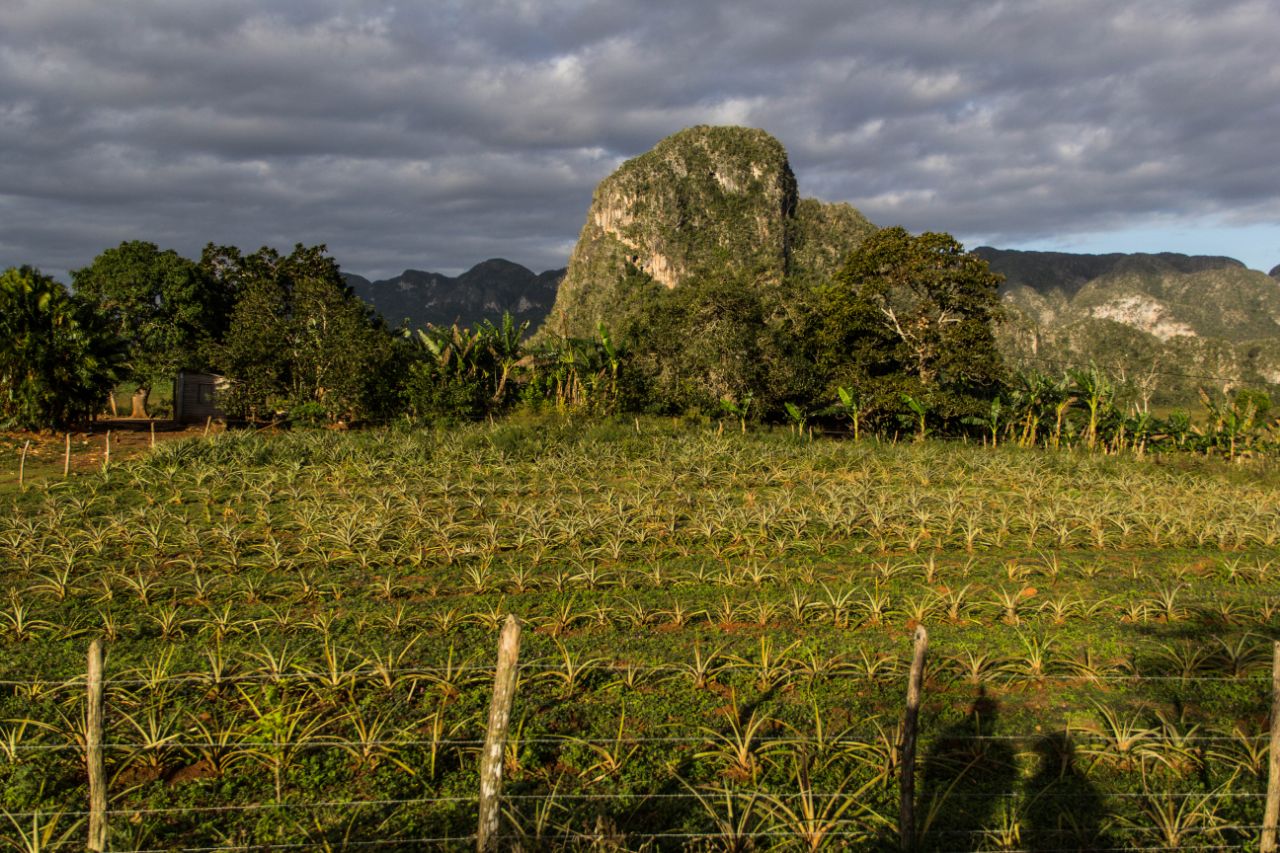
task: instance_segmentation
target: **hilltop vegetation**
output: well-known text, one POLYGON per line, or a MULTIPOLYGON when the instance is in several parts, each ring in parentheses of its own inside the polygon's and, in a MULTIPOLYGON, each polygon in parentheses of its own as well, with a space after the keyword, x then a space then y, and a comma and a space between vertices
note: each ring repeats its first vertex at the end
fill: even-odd
POLYGON ((781 143, 763 131, 748 128, 698 126, 670 136, 642 156, 629 160, 598 186, 545 330, 553 334, 582 337, 634 303, 626 285, 639 277, 668 289, 710 280, 737 282, 746 292, 786 289, 796 281, 822 279, 832 274, 854 246, 874 227, 849 205, 827 205, 799 198, 795 179, 781 143))

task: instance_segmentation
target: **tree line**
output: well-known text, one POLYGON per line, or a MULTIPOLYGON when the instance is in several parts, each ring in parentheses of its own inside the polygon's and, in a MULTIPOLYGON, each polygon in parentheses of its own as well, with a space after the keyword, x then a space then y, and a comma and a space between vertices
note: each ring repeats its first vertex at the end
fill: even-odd
POLYGON ((1220 449, 1229 456, 1274 444, 1270 399, 1258 392, 1241 391, 1226 400, 1204 396, 1206 416, 1195 423, 1186 412, 1160 418, 1122 400, 1122 387, 1095 367, 1051 375, 1006 369, 992 331, 1001 318, 997 275, 949 235, 886 228, 865 239, 830 280, 763 283, 732 275, 708 276, 669 290, 632 268, 607 316, 612 320, 587 339, 557 334, 554 316, 535 334, 509 317, 474 325, 392 330, 353 294, 324 246, 297 246, 287 255, 265 247, 252 253, 210 243, 196 261, 139 240, 108 250, 72 274, 73 291, 28 266, 0 274, 0 386, 0 421, 11 427, 65 429, 98 411, 115 384, 130 381, 145 395, 183 369, 216 372, 230 380, 219 403, 230 416, 249 421, 333 422, 454 421, 499 416, 519 407, 596 415, 644 413, 773 422, 847 428, 854 437, 963 435, 995 444, 1082 446, 1092 449, 1220 449))

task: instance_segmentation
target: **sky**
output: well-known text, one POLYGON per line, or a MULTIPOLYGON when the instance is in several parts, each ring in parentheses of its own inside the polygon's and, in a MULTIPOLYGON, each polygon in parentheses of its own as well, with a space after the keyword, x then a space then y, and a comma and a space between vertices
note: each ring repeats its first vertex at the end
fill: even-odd
POLYGON ((206 242, 252 247, 324 243, 347 271, 383 278, 409 268, 455 273, 489 257, 504 257, 540 271, 565 265, 599 180, 667 135, 697 123, 763 127, 786 146, 803 195, 852 203, 878 224, 955 233, 965 244, 1087 252, 1162 251, 1231 255, 1264 272, 1280 262, 1280 9, 1276 0, 1012 0, 1008 2, 811 0, 422 0, 398 3, 310 0, 0 0, 0 267, 29 263, 61 278, 120 241, 142 239, 196 258, 206 242))

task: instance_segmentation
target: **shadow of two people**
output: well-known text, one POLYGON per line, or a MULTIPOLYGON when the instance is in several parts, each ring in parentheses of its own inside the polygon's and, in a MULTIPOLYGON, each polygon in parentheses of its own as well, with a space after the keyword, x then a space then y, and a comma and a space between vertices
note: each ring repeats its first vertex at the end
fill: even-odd
POLYGON ((945 728, 926 754, 921 770, 922 784, 917 810, 919 849, 933 851, 963 851, 1007 845, 1020 850, 1056 851, 1095 850, 1111 846, 1102 831, 1103 805, 1100 795, 1077 766, 1074 746, 1067 732, 1054 732, 1034 739, 1031 750, 1035 758, 1035 773, 1019 784, 1019 762, 1013 739, 997 734, 999 704, 981 688, 963 719, 945 728))

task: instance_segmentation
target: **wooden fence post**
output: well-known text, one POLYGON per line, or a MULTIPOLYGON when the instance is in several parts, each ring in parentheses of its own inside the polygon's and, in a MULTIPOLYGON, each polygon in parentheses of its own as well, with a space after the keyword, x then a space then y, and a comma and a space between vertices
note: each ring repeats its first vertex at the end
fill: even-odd
POLYGON ((499 830, 502 780, 506 739, 517 682, 520 623, 512 613, 507 618, 501 634, 493 695, 485 741, 481 757, 480 778, 479 821, 476 849, 482 853, 496 853, 499 849, 499 830))
POLYGON ((1276 642, 1273 648, 1272 710, 1271 715, 1268 780, 1260 848, 1261 853, 1277 853, 1277 825, 1280 821, 1280 642, 1276 642))
POLYGON ((89 782, 89 807, 88 850, 100 853, 106 850, 107 828, 107 800, 103 748, 104 707, 102 653, 100 641, 96 639, 91 642, 88 654, 86 732, 86 754, 89 782))
POLYGON ((102 470, 106 471, 109 467, 111 452, 111 430, 107 429, 105 437, 105 446, 102 470))
POLYGON ((909 676, 906 708, 903 723, 900 752, 900 813, 899 817, 901 848, 906 853, 916 849, 914 812, 915 780, 915 763, 918 716, 924 665, 928 642, 928 635, 924 626, 920 625, 915 629, 913 654, 909 676))
POLYGON ((150 449, 154 451, 156 442, 155 435, 155 423, 153 419, 149 424, 150 428, 150 449))
POLYGON ((25 465, 31 442, 28 438, 24 444, 21 454, 19 470, 19 474, 18 483, 21 490, 24 487, 25 473, 25 465))
POLYGON ((71 436, 68 431, 65 436, 64 464, 63 469, 63 474, 65 480, 69 475, 71 456, 71 436))

